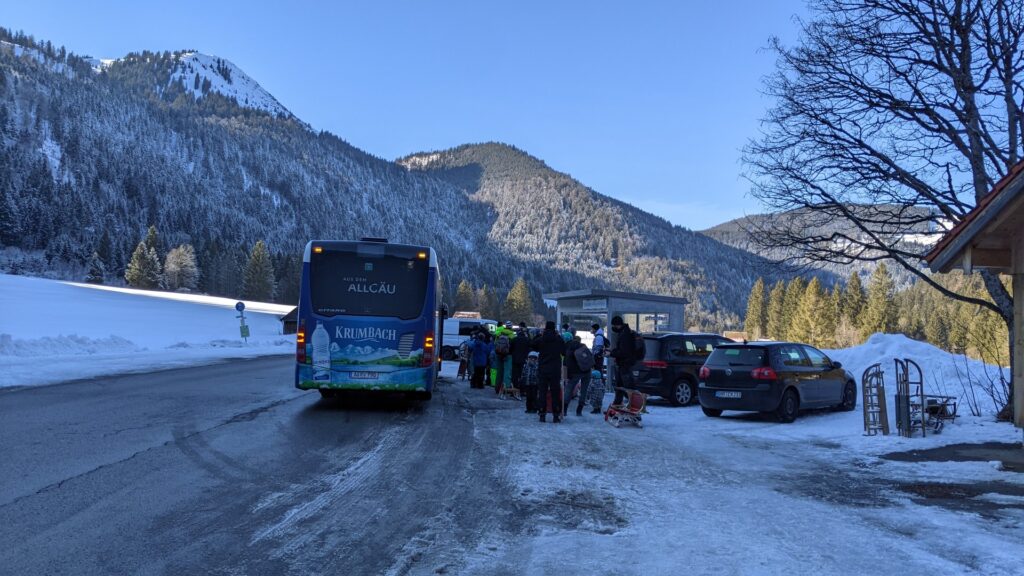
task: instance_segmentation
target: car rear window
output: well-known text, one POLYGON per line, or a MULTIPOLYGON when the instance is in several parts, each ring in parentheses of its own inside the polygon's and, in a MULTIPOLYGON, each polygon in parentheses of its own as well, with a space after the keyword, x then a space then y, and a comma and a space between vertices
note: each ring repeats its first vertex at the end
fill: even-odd
POLYGON ((649 360, 661 358, 660 349, 660 341, 655 338, 644 338, 645 352, 645 358, 649 360))
POLYGON ((719 347, 714 350, 708 359, 707 364, 727 366, 762 366, 766 364, 765 359, 766 358, 765 349, 760 347, 719 347))

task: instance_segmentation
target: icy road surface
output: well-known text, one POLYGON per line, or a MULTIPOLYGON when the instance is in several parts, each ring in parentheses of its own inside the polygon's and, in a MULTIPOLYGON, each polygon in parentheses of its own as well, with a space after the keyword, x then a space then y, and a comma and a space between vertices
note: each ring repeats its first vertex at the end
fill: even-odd
POLYGON ((697 407, 675 409, 654 403, 645 429, 614 429, 590 414, 558 426, 539 423, 517 403, 448 379, 428 403, 373 402, 347 406, 292 389, 292 359, 279 357, 0 391, 0 572, 12 574, 842 574, 1019 574, 1024 550, 1024 486, 1020 475, 986 462, 912 464, 879 459, 872 453, 975 439, 1011 441, 1020 437, 1010 426, 970 418, 929 439, 860 438, 860 412, 807 414, 788 427, 752 417, 706 419, 697 407))

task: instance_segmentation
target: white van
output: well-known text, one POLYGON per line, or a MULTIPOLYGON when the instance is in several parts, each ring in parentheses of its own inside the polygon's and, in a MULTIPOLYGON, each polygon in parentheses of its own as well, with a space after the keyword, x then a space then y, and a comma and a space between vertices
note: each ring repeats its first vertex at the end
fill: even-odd
POLYGON ((444 360, 456 360, 458 348, 479 326, 484 325, 489 331, 493 332, 497 324, 496 320, 477 318, 449 318, 444 321, 441 357, 444 360))

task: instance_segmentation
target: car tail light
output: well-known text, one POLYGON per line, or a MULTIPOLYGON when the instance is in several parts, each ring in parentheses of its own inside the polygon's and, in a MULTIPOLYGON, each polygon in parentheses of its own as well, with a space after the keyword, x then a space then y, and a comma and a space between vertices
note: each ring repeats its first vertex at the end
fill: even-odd
POLYGON ((660 361, 652 360, 650 361, 643 361, 642 363, 644 367, 649 368, 667 368, 669 364, 665 361, 660 361))
POLYGON ((423 354, 421 362, 421 367, 429 367, 433 365, 434 359, 434 331, 428 331, 425 336, 423 354))
POLYGON ((702 379, 707 379, 709 378, 711 373, 710 369, 706 366, 702 366, 699 372, 699 378, 702 379))
POLYGON ((296 359, 298 363, 303 364, 306 362, 306 328, 304 319, 302 319, 299 324, 296 334, 296 359))
POLYGON ((751 376, 753 379, 764 380, 776 380, 778 377, 776 372, 770 367, 760 367, 753 370, 752 369, 751 376))

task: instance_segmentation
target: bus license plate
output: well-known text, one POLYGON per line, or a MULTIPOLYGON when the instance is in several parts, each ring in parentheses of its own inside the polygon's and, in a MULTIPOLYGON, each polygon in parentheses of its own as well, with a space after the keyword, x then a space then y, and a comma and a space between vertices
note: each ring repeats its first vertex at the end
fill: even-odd
POLYGON ((354 379, 377 379, 379 373, 375 372, 357 371, 350 373, 350 377, 354 379))
POLYGON ((741 398, 742 395, 741 392, 735 391, 717 391, 715 395, 719 398, 741 398))

